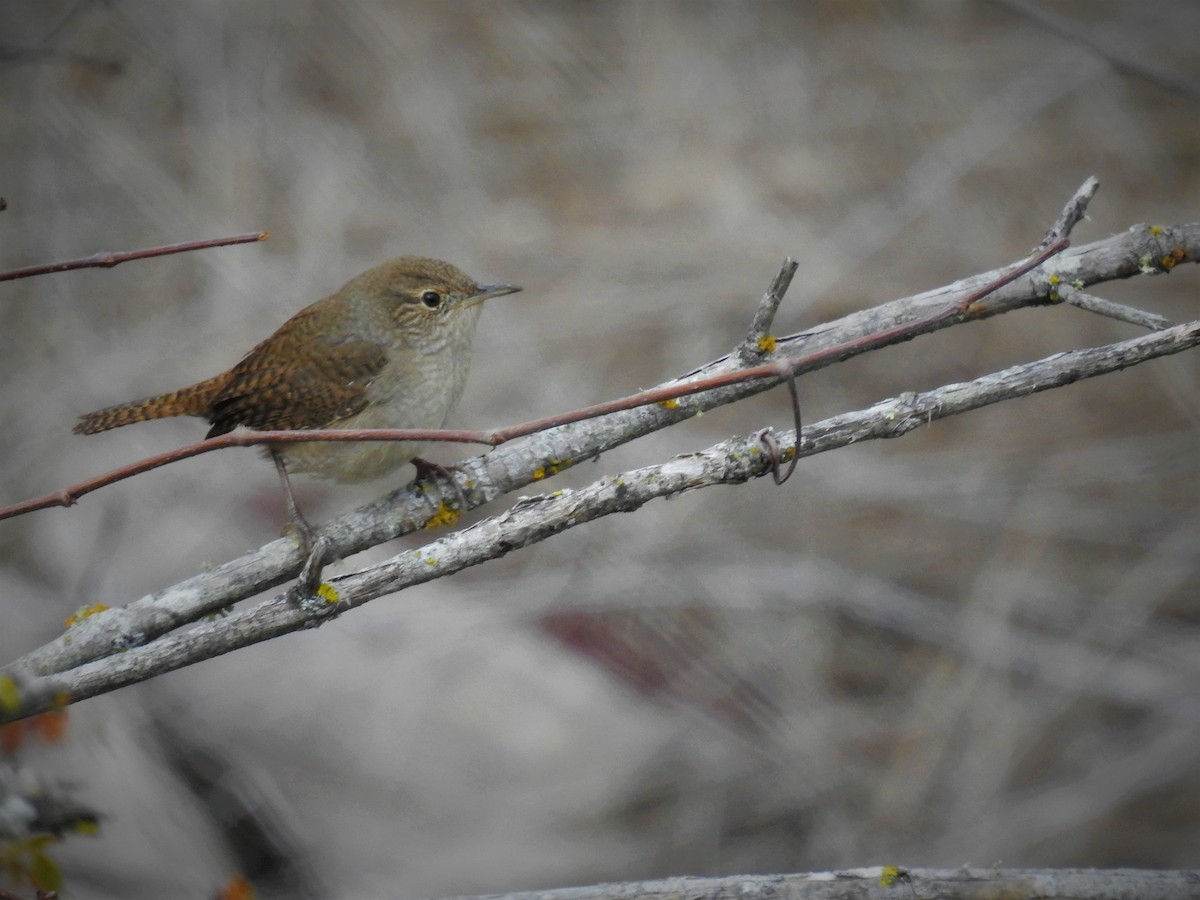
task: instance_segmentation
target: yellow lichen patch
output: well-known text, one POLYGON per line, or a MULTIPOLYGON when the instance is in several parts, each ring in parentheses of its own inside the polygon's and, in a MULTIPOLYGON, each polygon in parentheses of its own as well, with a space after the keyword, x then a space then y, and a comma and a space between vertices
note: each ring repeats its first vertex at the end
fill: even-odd
POLYGON ((665 409, 672 410, 677 408, 679 404, 677 400, 672 398, 666 400, 660 401, 658 405, 665 409))
POLYGON ((1150 226, 1149 229, 1150 234, 1156 237, 1160 236, 1163 232, 1163 228, 1160 226, 1150 226))
POLYGON ((1061 282, 1061 277, 1056 273, 1052 273, 1047 280, 1051 288, 1048 297, 1049 301, 1056 303, 1061 302, 1061 297, 1055 289, 1061 282))
POLYGON ((907 871, 897 866, 884 866, 879 879, 879 883, 881 887, 889 887, 893 885, 898 881, 908 881, 912 878, 907 871))
POLYGON ((72 823, 72 830, 79 835, 88 836, 97 836, 100 832, 100 823, 94 819, 80 819, 72 823))
POLYGON ((102 603, 97 603, 81 607, 65 620, 65 625, 69 628, 98 613, 108 610, 111 607, 102 603))
POLYGON ((534 480, 542 480, 557 474, 571 465, 570 461, 550 460, 547 464, 534 469, 532 475, 534 480))
POLYGON ((445 502, 441 502, 437 511, 425 524, 424 529, 431 530, 444 526, 452 525, 462 515, 459 511, 449 506, 445 502))
POLYGON ((15 680, 10 676, 0 676, 0 708, 8 712, 14 712, 20 707, 20 690, 15 680))
POLYGON ((322 582, 316 592, 317 596, 329 603, 335 605, 340 602, 340 596, 334 587, 329 582, 322 582))
POLYGON ((1185 260, 1187 256, 1186 250, 1180 247, 1159 257, 1143 256, 1139 258, 1139 273, 1150 275, 1165 272, 1169 272, 1180 262, 1185 260))
POLYGON ((777 348, 777 341, 772 335, 765 335, 757 341, 758 350, 763 353, 769 353, 774 352, 777 348))

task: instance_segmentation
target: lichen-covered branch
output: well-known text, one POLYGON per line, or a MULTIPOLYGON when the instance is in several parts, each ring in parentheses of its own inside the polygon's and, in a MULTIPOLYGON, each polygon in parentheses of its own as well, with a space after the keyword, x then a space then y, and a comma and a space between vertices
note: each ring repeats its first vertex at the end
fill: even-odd
MULTIPOLYGON (((523 498, 506 512, 355 573, 332 579, 331 592, 297 602, 288 593, 138 645, 121 632, 108 631, 124 611, 114 610, 88 619, 71 633, 125 642, 126 651, 92 660, 62 671, 37 674, 17 664, 6 672, 19 683, 19 700, 15 708, 0 712, 0 722, 52 708, 58 698, 84 699, 287 633, 310 627, 373 599, 461 571, 610 514, 634 511, 651 500, 716 485, 741 483, 770 472, 771 464, 754 435, 735 439, 652 466, 602 478, 581 489, 523 498)), ((925 392, 905 394, 860 410, 832 417, 804 428, 798 455, 805 457, 874 439, 898 437, 935 420, 1111 372, 1200 345, 1200 320, 1097 348, 1066 352, 925 392)), ((795 433, 783 433, 779 443, 791 447, 795 433)))
POLYGON ((994 900, 1121 900, 1136 897, 1142 900, 1183 900, 1200 894, 1200 871, 1178 871, 1072 869, 1032 870, 989 868, 925 869, 902 869, 892 866, 847 870, 779 875, 751 875, 715 878, 687 877, 502 894, 452 900, 649 900, 740 900, 751 897, 774 900, 902 900, 917 898, 924 900, 994 900))

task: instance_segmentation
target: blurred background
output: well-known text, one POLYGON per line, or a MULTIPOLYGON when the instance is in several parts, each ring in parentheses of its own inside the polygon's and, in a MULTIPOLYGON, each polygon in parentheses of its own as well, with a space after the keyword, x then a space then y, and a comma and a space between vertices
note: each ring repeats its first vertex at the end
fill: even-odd
MULTIPOLYGON (((55 850, 73 897, 208 897, 239 871, 266 897, 416 896, 539 888, 666 875, 776 872, 862 865, 1200 866, 1200 569, 1199 356, 1193 353, 935 424, 908 437, 805 460, 791 481, 705 491, 604 520, 452 578, 386 598, 328 625, 74 706, 65 742, 24 744, 21 763, 68 780, 105 818, 99 837, 74 837, 55 850)), ((458 425, 494 427, 625 394, 683 373, 733 348, 785 254, 801 263, 775 329, 781 334, 1021 258, 1087 174, 1102 181, 1077 245, 1144 223, 1179 223, 1200 217, 1200 5, 1193 2, 548 2, 4 2, 0 30, 0 267, 267 228, 270 242, 0 285, 4 502, 39 494, 204 435, 199 420, 162 421, 84 439, 69 433, 79 413, 187 384, 222 370, 294 312, 373 264, 406 252, 446 257, 480 280, 520 282, 526 292, 488 305, 458 425)), ((6 662, 57 634, 82 603, 123 604, 274 539, 285 517, 272 468, 245 449, 191 460, 103 490, 77 505, 0 523, 0 652, 6 662)), ((805 421, 1068 349, 1133 337, 1135 329, 1068 308, 1041 308, 933 335, 804 378, 805 421)), ((791 418, 779 391, 625 447, 558 477, 548 489, 577 485, 791 418)), ((1176 320, 1196 318, 1197 271, 1098 289, 1176 320)), ((301 503, 317 522, 396 486, 301 483, 301 503)), ((429 540, 419 534, 341 564, 345 571, 429 540)))

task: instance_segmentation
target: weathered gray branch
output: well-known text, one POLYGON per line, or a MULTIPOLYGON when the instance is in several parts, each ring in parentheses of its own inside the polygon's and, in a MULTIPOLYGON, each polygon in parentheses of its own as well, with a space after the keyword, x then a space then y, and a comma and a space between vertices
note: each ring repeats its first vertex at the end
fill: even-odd
MULTIPOLYGON (((214 612, 293 578, 304 561, 293 540, 285 538, 180 584, 93 617, 1 670, 19 683, 23 699, 18 709, 0 712, 0 721, 45 709, 60 691, 76 700, 322 620, 334 610, 318 603, 298 606, 279 597, 248 611, 170 634, 214 612)), ((897 436, 925 421, 1098 374, 1195 345, 1197 324, 1192 323, 1108 347, 1062 355, 928 393, 900 398, 806 428, 802 456, 867 438, 897 436)), ((547 430, 461 464, 471 504, 480 505, 609 449, 707 410, 767 390, 780 381, 772 378, 737 384, 685 398, 672 405, 643 407, 547 430)), ((1200 223, 1164 228, 1139 225, 1122 234, 1064 253, 972 306, 964 320, 984 318, 1024 306, 1052 303, 1056 285, 1084 286, 1120 278, 1169 271, 1175 264, 1200 258, 1200 223)), ((996 278, 996 271, 848 316, 779 340, 774 357, 803 357, 903 323, 920 321, 996 278)), ((438 508, 439 498, 405 487, 321 527, 335 557, 343 557, 420 528, 438 508)), ((467 556, 441 555, 462 541, 478 540, 483 525, 514 529, 531 504, 520 504, 503 516, 429 546, 439 554, 439 564, 417 566, 422 582, 522 546, 511 537, 498 537, 490 551, 470 550, 467 556)), ((720 480, 679 481, 681 460, 625 476, 610 512, 634 501, 633 484, 656 483, 641 501, 720 480)), ((762 475, 766 467, 756 446, 732 443, 681 459, 710 460, 727 482, 762 475), (721 458, 740 452, 742 468, 721 458)), ((384 576, 375 568, 338 582, 348 606, 367 601, 380 588, 368 586, 384 576)), ((739 367, 734 354, 687 375, 683 380, 739 367)), ((538 504, 543 536, 571 525, 548 525, 548 507, 538 504)), ((810 371, 861 351, 849 350, 800 370, 810 371)), ((586 490, 612 490, 617 481, 609 479, 586 490)), ((944 318, 927 326, 932 331, 958 322, 944 318)), ((396 580, 392 575, 388 592, 417 581, 396 580)), ((591 508, 580 506, 572 515, 576 525, 591 508)), ((583 503, 584 492, 571 492, 575 503, 583 503)))
MULTIPOLYGON (((461 571, 604 516, 635 510, 651 500, 716 485, 738 484, 767 473, 771 466, 754 435, 721 442, 708 449, 618 475, 606 476, 581 489, 523 498, 506 512, 355 573, 331 579, 339 604, 312 597, 299 604, 287 593, 251 607, 62 672, 24 677, 22 714, 39 711, 60 695, 82 699, 287 633, 314 626, 335 615, 388 594, 461 571)), ((1062 353, 1035 362, 1020 364, 970 381, 888 399, 865 409, 832 417, 804 428, 798 455, 806 457, 868 440, 899 437, 935 420, 1097 376, 1200 345, 1200 321, 1195 321, 1106 346, 1062 353)), ((795 440, 794 431, 780 434, 780 444, 791 447, 795 440)), ((107 615, 92 618, 102 625, 107 615)))
POLYGON ((1078 308, 1133 325, 1154 330, 1170 327, 1173 323, 1164 317, 1099 297, 1069 285, 1058 285, 1057 292, 1063 301, 1078 308))
POLYGON ((882 867, 782 875, 752 875, 716 878, 677 878, 493 895, 453 900, 651 900, 858 900, 993 900, 1000 897, 1013 900, 1193 900, 1200 895, 1200 871, 1102 870, 1087 869, 1031 870, 986 868, 914 869, 885 872, 882 867))

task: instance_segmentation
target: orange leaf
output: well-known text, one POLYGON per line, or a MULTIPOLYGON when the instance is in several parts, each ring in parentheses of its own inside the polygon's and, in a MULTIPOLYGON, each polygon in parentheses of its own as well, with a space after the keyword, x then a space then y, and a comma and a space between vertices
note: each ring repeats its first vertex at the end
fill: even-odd
POLYGON ((23 740, 24 722, 12 722, 0 726, 0 752, 6 755, 13 755, 20 747, 23 740))
POLYGON ((61 741, 65 734, 68 722, 68 717, 66 711, 51 711, 36 716, 31 719, 31 725, 35 733, 44 741, 48 743, 57 743, 61 741))
POLYGON ((224 886, 218 894, 216 900, 254 900, 255 893, 251 883, 244 875, 238 874, 232 877, 224 886))

